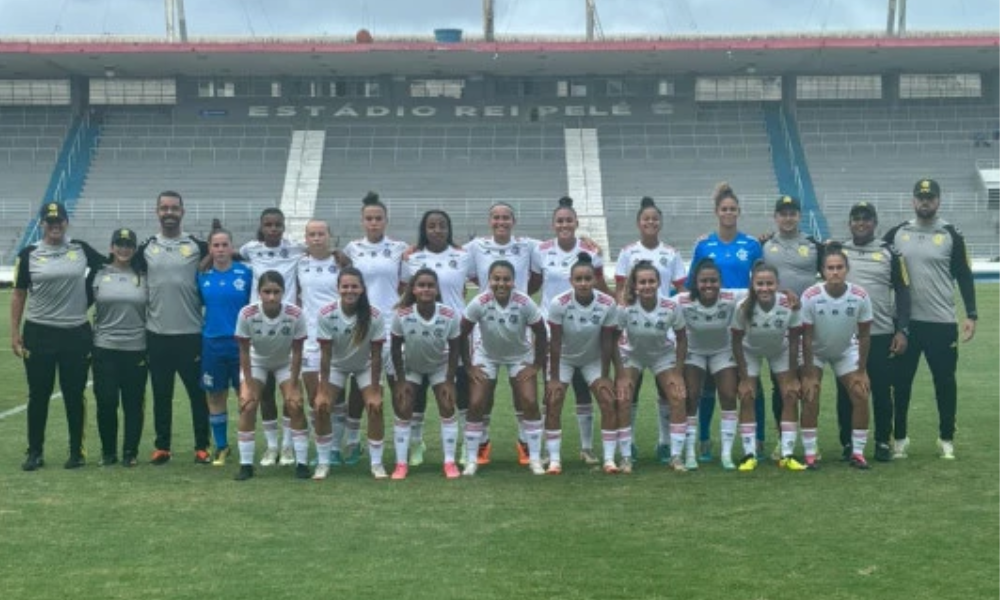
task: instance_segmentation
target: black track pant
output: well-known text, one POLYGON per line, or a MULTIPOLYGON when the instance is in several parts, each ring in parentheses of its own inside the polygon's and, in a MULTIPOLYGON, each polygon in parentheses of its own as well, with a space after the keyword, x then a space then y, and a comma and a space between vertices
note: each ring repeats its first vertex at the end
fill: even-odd
POLYGON ((958 328, 956 323, 937 323, 910 321, 910 334, 907 352, 898 358, 895 382, 895 435, 897 439, 908 437, 907 418, 913 382, 922 353, 925 357, 933 379, 939 417, 939 438, 950 442, 954 436, 957 405, 957 393, 956 372, 958 356, 958 328))
POLYGON ((172 429, 172 415, 175 375, 179 375, 189 398, 196 450, 206 450, 209 446, 209 417, 205 392, 200 388, 201 364, 201 334, 162 335, 147 331, 147 346, 150 378, 152 386, 154 406, 154 422, 156 434, 155 449, 170 451, 171 447, 172 429))
POLYGON ((23 342, 26 354, 23 360, 28 383, 27 432, 29 453, 43 453, 49 405, 58 371, 60 389, 65 407, 69 439, 69 451, 71 456, 84 456, 83 437, 85 418, 84 390, 86 385, 92 345, 92 332, 89 324, 67 329, 42 325, 26 320, 23 331, 23 342))
MULTIPOLYGON (((870 383, 872 407, 872 414, 874 418, 874 438, 876 443, 888 444, 892 435, 894 406, 893 399, 894 373, 901 358, 893 358, 889 356, 893 334, 870 335, 870 348, 866 368, 870 383)), ((849 393, 837 379, 837 411, 840 442, 842 446, 852 445, 852 407, 849 393)))
POLYGON ((93 353, 93 385, 97 406, 97 421, 103 455, 117 455, 118 419, 119 405, 122 409, 124 436, 122 446, 122 457, 137 457, 144 419, 144 395, 147 379, 146 351, 113 350, 95 347, 93 353))

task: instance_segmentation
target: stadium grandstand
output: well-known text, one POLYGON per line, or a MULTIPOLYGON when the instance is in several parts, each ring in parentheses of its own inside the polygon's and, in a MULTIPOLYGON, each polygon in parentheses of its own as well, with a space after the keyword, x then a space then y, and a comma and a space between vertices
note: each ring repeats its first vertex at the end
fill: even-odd
POLYGON ((1000 203, 998 34, 994 33, 853 34, 835 35, 497 40, 488 29, 482 37, 426 39, 317 38, 237 39, 67 38, 0 39, 0 261, 8 267, 19 248, 37 238, 36 211, 44 200, 67 204, 74 235, 101 247, 114 226, 130 226, 144 236, 157 231, 152 201, 160 190, 173 189, 185 195, 187 231, 204 234, 216 216, 241 240, 253 237, 260 209, 278 205, 287 213, 292 236, 311 215, 328 220, 340 243, 358 235, 360 199, 368 189, 379 191, 390 208, 390 234, 411 241, 422 211, 437 206, 451 213, 457 239, 485 233, 487 207, 500 199, 517 208, 519 234, 549 238, 551 212, 562 194, 573 196, 585 231, 613 254, 635 237, 635 214, 641 196, 653 196, 666 214, 665 238, 685 252, 715 223, 711 195, 717 181, 730 181, 742 201, 744 231, 769 231, 774 198, 783 193, 802 198, 805 228, 821 238, 845 237, 848 206, 861 199, 876 203, 884 229, 912 215, 910 191, 915 180, 931 176, 942 183, 944 216, 964 230, 976 259, 997 259, 1000 203))

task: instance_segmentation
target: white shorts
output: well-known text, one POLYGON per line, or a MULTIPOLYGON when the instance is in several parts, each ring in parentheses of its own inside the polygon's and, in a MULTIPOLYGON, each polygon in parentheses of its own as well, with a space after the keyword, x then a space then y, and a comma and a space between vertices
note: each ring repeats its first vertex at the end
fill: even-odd
POLYGON ((731 349, 726 349, 709 355, 689 353, 685 361, 685 365, 697 367, 713 375, 724 369, 737 367, 731 349))
POLYGON ((655 358, 652 362, 638 360, 633 356, 622 353, 622 357, 623 367, 629 369, 636 369, 641 372, 645 369, 649 369, 654 375, 658 375, 663 372, 676 366, 676 352, 671 352, 655 358))
POLYGON ((405 375, 405 380, 419 386, 422 382, 425 375, 428 379, 431 388, 446 381, 447 377, 447 364, 443 364, 439 369, 429 373, 420 373, 412 371, 407 371, 405 375))
POLYGON ((266 383, 268 374, 273 373, 276 384, 280 385, 291 378, 290 363, 276 368, 270 368, 258 365, 251 365, 251 372, 252 378, 262 384, 266 383))
POLYGON ((747 374, 752 377, 759 377, 762 359, 767 358, 769 365, 770 371, 776 374, 780 374, 789 371, 790 354, 788 348, 784 348, 778 356, 770 357, 763 357, 755 355, 744 348, 744 354, 747 365, 747 374))
POLYGON ((353 375, 359 389, 363 389, 372 386, 371 365, 361 371, 351 372, 342 371, 331 368, 329 378, 329 383, 343 390, 346 386, 348 379, 353 375))
POLYGON ((320 369, 321 350, 319 344, 313 339, 307 339, 304 345, 302 356, 302 365, 301 369, 302 373, 317 373, 320 369))
POLYGON ((560 361, 559 368, 559 376, 558 378, 561 383, 567 384, 571 383, 575 369, 579 369, 588 386, 592 385, 597 379, 601 377, 601 359, 596 360, 583 366, 578 366, 569 364, 564 361, 560 361))
POLYGON ((520 360, 515 362, 500 362, 489 360, 481 351, 475 353, 472 359, 473 364, 481 369, 489 380, 497 380, 501 368, 506 368, 509 378, 514 378, 524 369, 532 363, 532 355, 527 355, 520 360))
POLYGON ((814 355, 813 360, 813 365, 822 370, 828 362, 830 364, 835 374, 838 378, 858 370, 859 356, 857 345, 851 345, 844 353, 839 356, 832 359, 827 359, 814 355))

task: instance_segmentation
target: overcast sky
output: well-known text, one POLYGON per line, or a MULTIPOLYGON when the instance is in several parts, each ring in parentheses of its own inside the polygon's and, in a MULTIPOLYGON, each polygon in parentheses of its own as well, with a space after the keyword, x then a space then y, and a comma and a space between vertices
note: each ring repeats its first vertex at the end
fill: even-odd
MULTIPOLYGON (((437 27, 456 27, 481 34, 481 0, 185 0, 188 28, 190 35, 241 35, 246 36, 350 34, 365 26, 377 34, 429 34, 437 27)), ((876 31, 885 29, 887 0, 597 0, 599 18, 605 35, 639 34, 718 34, 756 32, 812 32, 858 30, 876 31)), ((99 34, 163 35, 164 31, 164 0, 0 0, 0 35, 99 34)), ((495 32, 499 35, 543 33, 560 34, 583 34, 585 0, 496 0, 495 32)), ((908 0, 907 27, 910 31, 1000 29, 1000 4, 995 0, 908 0)))

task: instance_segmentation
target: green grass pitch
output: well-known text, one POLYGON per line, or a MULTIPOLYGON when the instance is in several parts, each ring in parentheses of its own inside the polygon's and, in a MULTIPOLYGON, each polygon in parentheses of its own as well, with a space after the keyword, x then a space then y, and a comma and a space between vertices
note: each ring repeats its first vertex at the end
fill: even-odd
MULTIPOLYGON (((911 458, 858 473, 839 462, 830 377, 826 377, 820 429, 823 470, 788 474, 765 459, 753 474, 725 472, 714 462, 696 473, 676 474, 650 460, 656 439, 653 397, 645 388, 637 428, 641 457, 633 476, 609 476, 569 459, 562 477, 534 477, 515 463, 512 416, 506 391, 498 395, 494 420, 494 462, 473 479, 446 481, 441 474, 437 417, 427 419, 428 462, 402 482, 374 482, 364 466, 336 469, 325 482, 295 481, 287 468, 260 469, 257 479, 240 484, 231 480, 236 468, 193 465, 187 401, 178 385, 175 414, 175 461, 161 468, 142 463, 134 469, 96 467, 99 451, 94 418, 87 419, 89 467, 75 471, 62 470, 66 436, 60 400, 53 400, 48 429, 47 467, 33 474, 19 470, 25 443, 25 413, 0 418, 0 599, 59 598, 221 599, 226 598, 409 598, 458 599, 598 598, 605 599, 671 598, 744 600, 997 598, 998 588, 998 292, 1000 285, 978 287, 981 319, 975 341, 960 348, 957 460, 937 459, 935 448, 937 415, 926 365, 921 367, 911 408, 911 458)), ((0 414, 26 402, 23 370, 8 349, 0 353, 0 414)), ((575 458, 577 435, 571 407, 567 407, 565 454, 575 458)), ((148 417, 141 457, 147 459, 153 435, 148 417)), ((0 306, 6 313, 10 292, 3 292, 0 306)), ((386 464, 393 462, 391 442, 386 449, 386 464)))

